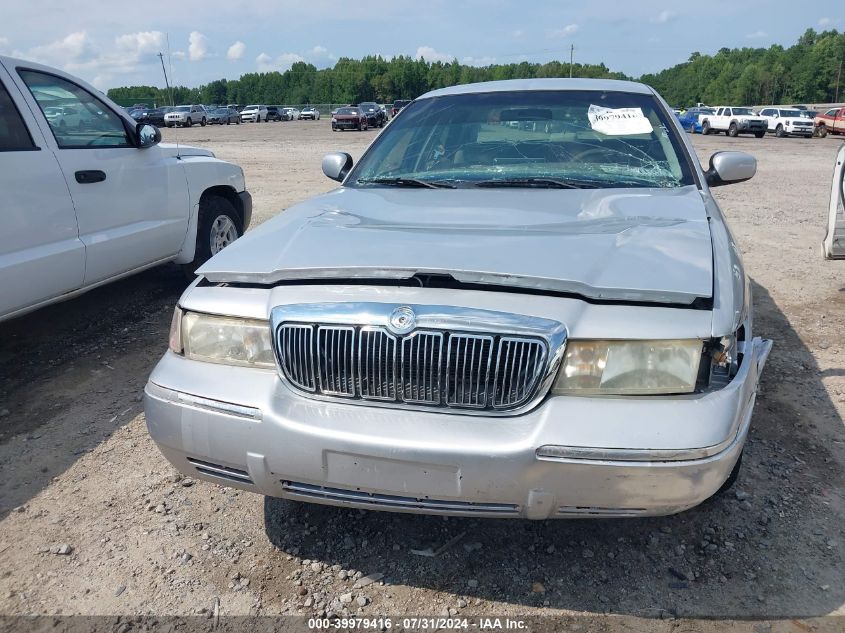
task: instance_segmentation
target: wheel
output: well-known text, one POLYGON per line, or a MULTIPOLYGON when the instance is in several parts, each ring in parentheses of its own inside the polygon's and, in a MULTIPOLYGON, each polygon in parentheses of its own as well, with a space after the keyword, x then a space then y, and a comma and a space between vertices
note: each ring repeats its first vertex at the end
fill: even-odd
POLYGON ((201 127, 205 127, 207 125, 207 121, 205 117, 203 117, 200 123, 201 127))
POLYGON ((358 131, 362 131, 366 128, 364 128, 364 123, 359 121, 358 126, 358 131))
POLYGON ((726 134, 731 137, 736 137, 738 134, 738 128, 736 123, 731 123, 726 134))
POLYGON ((825 138, 826 137, 828 132, 826 126, 827 125, 821 124, 816 129, 816 135, 821 138, 825 138))
POLYGON ((217 253, 240 237, 242 233, 241 222, 233 205, 228 199, 214 195, 209 195, 201 198, 198 222, 196 251, 194 260, 187 266, 194 270, 217 253))
POLYGON ((764 138, 766 132, 764 131, 758 131, 760 132, 755 132, 755 137, 759 139, 764 138))
POLYGON ((191 119, 189 118, 188 118, 185 124, 188 127, 192 127, 193 124, 191 119))
POLYGON ((776 128, 775 133, 776 137, 781 138, 782 138, 787 135, 784 132, 783 126, 782 124, 778 124, 776 128))
POLYGON ((230 125, 231 122, 229 118, 227 118, 226 126, 227 124, 227 126, 230 125))
POLYGON ((709 121, 704 121, 702 124, 702 135, 709 135, 711 132, 709 121))

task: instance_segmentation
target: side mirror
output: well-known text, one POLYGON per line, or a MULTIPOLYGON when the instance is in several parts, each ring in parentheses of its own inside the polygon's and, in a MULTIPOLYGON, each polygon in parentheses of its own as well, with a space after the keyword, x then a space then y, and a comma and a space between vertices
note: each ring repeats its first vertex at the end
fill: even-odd
POLYGON ((705 173, 706 181, 709 187, 721 186, 750 180, 756 173, 757 162, 754 157, 744 152, 732 151, 722 151, 712 155, 709 162, 709 168, 705 173))
POLYGON ((328 177, 339 182, 343 180, 349 172, 353 165, 353 159, 348 153, 342 152, 335 152, 324 156, 322 160, 322 171, 328 177))
POLYGON ((161 131, 154 125, 141 123, 136 126, 136 134, 138 141, 138 146, 140 149, 151 147, 157 144, 161 141, 161 131))

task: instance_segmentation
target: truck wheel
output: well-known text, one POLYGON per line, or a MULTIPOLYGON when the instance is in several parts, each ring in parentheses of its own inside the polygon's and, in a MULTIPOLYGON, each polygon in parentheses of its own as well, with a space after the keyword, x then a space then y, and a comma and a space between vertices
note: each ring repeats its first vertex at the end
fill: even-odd
POLYGON ((702 135, 709 135, 711 132, 709 121, 704 121, 702 124, 702 135))
POLYGON ((828 132, 826 127, 823 123, 816 128, 816 135, 820 138, 824 138, 826 137, 828 132))
POLYGON ((242 233, 241 222, 233 205, 228 199, 215 195, 208 195, 201 199, 199 212, 195 258, 191 263, 185 266, 185 271, 189 276, 194 274, 195 270, 206 261, 240 237, 242 233))
POLYGON ((738 128, 736 123, 731 123, 727 132, 727 135, 731 137, 736 137, 738 134, 738 128))
POLYGON ((783 126, 782 124, 778 124, 776 128, 775 133, 776 137, 781 138, 783 138, 785 135, 784 131, 783 126))
POLYGON ((765 131, 758 131, 760 132, 755 132, 755 137, 758 138, 763 138, 765 135, 765 131))
POLYGON ((207 125, 207 121, 205 117, 204 116, 201 120, 200 125, 201 123, 201 127, 205 127, 207 125))

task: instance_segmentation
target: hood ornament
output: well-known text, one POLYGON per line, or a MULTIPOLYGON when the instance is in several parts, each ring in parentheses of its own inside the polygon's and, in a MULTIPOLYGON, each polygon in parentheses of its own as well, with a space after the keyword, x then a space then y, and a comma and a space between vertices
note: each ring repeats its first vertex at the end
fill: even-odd
POLYGON ((405 334, 413 330, 416 325, 416 316, 413 310, 408 306, 402 306, 394 309, 389 318, 388 323, 388 327, 394 334, 405 334))

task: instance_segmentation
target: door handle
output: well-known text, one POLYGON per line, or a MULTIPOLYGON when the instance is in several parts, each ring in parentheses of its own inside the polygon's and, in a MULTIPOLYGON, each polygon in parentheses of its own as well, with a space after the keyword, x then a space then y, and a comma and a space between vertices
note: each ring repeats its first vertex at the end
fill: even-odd
POLYGON ((83 184, 95 183, 104 181, 106 178, 105 172, 98 170, 82 170, 75 172, 75 178, 78 183, 83 184))

